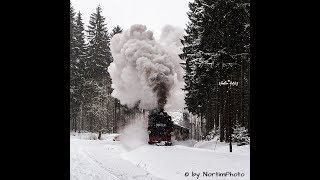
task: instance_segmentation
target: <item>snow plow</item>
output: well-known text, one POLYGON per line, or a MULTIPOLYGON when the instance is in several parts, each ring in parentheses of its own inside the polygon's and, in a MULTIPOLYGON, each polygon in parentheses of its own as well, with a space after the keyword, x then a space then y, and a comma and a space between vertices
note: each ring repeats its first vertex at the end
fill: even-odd
POLYGON ((171 137, 173 133, 173 130, 174 126, 170 116, 162 109, 158 110, 157 109, 152 111, 151 111, 149 116, 148 117, 148 127, 149 139, 148 143, 151 144, 160 145, 171 146, 172 144, 171 137))

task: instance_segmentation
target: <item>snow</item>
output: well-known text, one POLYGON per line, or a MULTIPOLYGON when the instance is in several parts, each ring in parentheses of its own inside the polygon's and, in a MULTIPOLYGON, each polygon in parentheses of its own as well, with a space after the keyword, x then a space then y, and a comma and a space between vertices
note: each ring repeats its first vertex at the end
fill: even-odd
MULTIPOLYGON (((206 149, 211 150, 218 153, 225 153, 230 154, 229 151, 229 145, 230 144, 221 142, 214 140, 210 140, 212 141, 202 141, 195 144, 194 147, 197 148, 206 149)), ((232 146, 232 154, 243 155, 247 155, 249 160, 250 152, 250 146, 248 145, 241 146, 237 146, 236 143, 233 143, 232 146)))
POLYGON ((195 140, 181 141, 173 141, 173 146, 155 146, 144 144, 133 149, 129 149, 119 141, 113 141, 113 137, 119 134, 102 134, 103 140, 88 140, 83 137, 91 133, 83 133, 81 134, 75 133, 70 135, 70 165, 71 179, 88 180, 92 179, 121 180, 132 180, 136 179, 145 180, 164 180, 211 179, 224 180, 233 179, 250 180, 250 145, 240 146, 233 145, 233 152, 230 154, 228 144, 215 141, 216 140, 196 142, 195 140), (222 173, 228 173, 228 171, 237 177, 228 175, 219 177, 215 174, 222 173))
MULTIPOLYGON (((85 133, 71 132, 70 135, 71 135, 70 138, 72 139, 76 139, 93 140, 97 140, 98 138, 98 134, 94 133, 85 133)), ((101 136, 101 140, 105 140, 112 141, 114 137, 120 135, 115 133, 116 134, 102 134, 101 136)))
POLYGON ((73 180, 152 180, 159 180, 161 179, 152 175, 143 169, 133 164, 128 161, 121 158, 119 155, 125 151, 120 142, 110 140, 113 138, 108 138, 108 140, 87 140, 72 138, 70 141, 70 179, 73 180))
POLYGON ((179 111, 173 111, 175 112, 168 111, 168 113, 167 111, 168 115, 170 115, 174 124, 181 125, 183 120, 183 113, 179 111))
POLYGON ((191 140, 181 141, 171 140, 173 141, 173 145, 179 145, 188 147, 192 147, 198 142, 195 140, 191 140))
POLYGON ((170 115, 174 124, 187 128, 182 124, 184 124, 183 119, 183 112, 181 109, 180 111, 176 111, 172 112, 174 111, 170 111, 166 112, 169 114, 167 115, 170 115))
POLYGON ((250 160, 248 155, 242 154, 223 152, 216 152, 206 149, 194 148, 178 145, 172 147, 164 146, 150 146, 146 145, 129 152, 123 153, 122 157, 129 160, 138 166, 146 167, 144 169, 150 172, 150 173, 167 180, 175 180, 196 179, 196 177, 192 177, 192 172, 196 173, 200 173, 199 179, 212 179, 212 177, 204 176, 204 173, 217 173, 215 172, 223 173, 227 172, 236 173, 244 173, 244 177, 219 177, 213 176, 214 178, 221 179, 237 179, 250 180, 250 160), (185 176, 186 173, 190 173, 188 177, 185 176))

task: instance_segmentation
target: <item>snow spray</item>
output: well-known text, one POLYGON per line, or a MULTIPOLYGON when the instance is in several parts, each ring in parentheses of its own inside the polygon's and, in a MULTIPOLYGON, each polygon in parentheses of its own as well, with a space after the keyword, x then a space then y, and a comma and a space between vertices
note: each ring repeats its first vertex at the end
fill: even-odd
POLYGON ((148 138, 147 127, 147 123, 145 119, 141 116, 136 118, 127 125, 124 129, 120 130, 120 135, 119 139, 122 144, 123 145, 129 150, 131 150, 139 147, 143 145, 147 144, 148 138))

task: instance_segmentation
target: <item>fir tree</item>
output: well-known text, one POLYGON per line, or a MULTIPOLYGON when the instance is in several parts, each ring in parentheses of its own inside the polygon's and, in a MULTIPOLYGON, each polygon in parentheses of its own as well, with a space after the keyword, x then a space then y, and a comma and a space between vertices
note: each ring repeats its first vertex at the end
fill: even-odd
POLYGON ((250 139, 248 131, 245 127, 240 126, 240 124, 236 124, 235 128, 234 129, 234 133, 233 131, 232 138, 233 142, 237 143, 238 147, 239 146, 250 144, 250 139))
POLYGON ((221 141, 224 141, 225 135, 230 134, 227 127, 234 126, 226 122, 230 117, 234 123, 239 118, 243 125, 248 124, 248 94, 249 88, 248 84, 249 64, 249 29, 250 25, 249 16, 249 9, 250 5, 249 0, 218 0, 214 1, 208 0, 196 0, 193 2, 189 3, 190 12, 188 12, 189 21, 186 31, 187 34, 182 42, 183 46, 183 53, 179 56, 186 60, 185 67, 186 73, 185 77, 186 103, 189 111, 204 118, 206 122, 206 131, 210 132, 213 128, 218 129, 220 126, 221 141), (240 86, 232 89, 229 95, 227 87, 219 87, 218 82, 224 80, 240 81, 240 86))
POLYGON ((84 25, 82 21, 81 15, 80 11, 75 18, 74 31, 74 36, 75 40, 74 45, 74 59, 71 59, 70 66, 70 74, 71 72, 70 80, 70 84, 73 90, 71 94, 71 98, 72 98, 71 102, 75 105, 73 105, 73 110, 75 115, 79 122, 78 125, 79 125, 78 130, 83 129, 83 121, 82 114, 84 98, 83 92, 84 76, 84 64, 86 56, 85 40, 84 31, 84 25))
POLYGON ((77 129, 76 124, 77 126, 76 119, 76 112, 77 105, 75 101, 74 96, 76 89, 73 83, 72 85, 72 80, 75 78, 72 65, 73 67, 73 62, 75 62, 76 58, 75 48, 75 44, 76 42, 74 33, 75 29, 75 14, 74 9, 70 2, 70 83, 71 81, 70 88, 70 95, 71 93, 70 100, 70 127, 72 130, 76 130, 77 129))
POLYGON ((110 39, 105 22, 105 17, 102 16, 101 12, 101 8, 99 5, 96 9, 96 12, 91 15, 87 32, 88 32, 88 39, 87 62, 87 71, 86 69, 87 76, 92 78, 98 82, 101 82, 104 78, 108 76, 108 74, 107 69, 111 62, 111 55, 109 47, 109 43, 110 39))
POLYGON ((105 18, 101 14, 102 11, 100 6, 96 7, 96 12, 91 15, 87 32, 88 36, 87 35, 88 40, 87 51, 85 63, 84 84, 84 91, 85 113, 86 119, 88 126, 89 131, 100 131, 104 127, 104 123, 108 113, 109 103, 109 98, 111 91, 111 79, 107 70, 112 60, 110 51, 109 46, 109 36, 105 22, 105 18))
POLYGON ((202 9, 201 5, 200 0, 195 0, 195 2, 190 2, 189 4, 190 12, 187 13, 190 21, 187 26, 186 31, 187 35, 184 36, 184 40, 182 40, 183 48, 183 53, 179 56, 183 59, 185 59, 185 67, 186 73, 184 77, 186 85, 184 90, 188 91, 187 92, 185 100, 189 111, 195 114, 200 114, 200 111, 198 109, 198 105, 202 106, 203 101, 200 97, 199 88, 196 87, 199 85, 198 78, 195 73, 196 69, 196 65, 195 60, 197 57, 197 52, 199 44, 199 33, 202 29, 200 22, 201 16, 199 16, 202 9))
POLYGON ((122 33, 123 31, 123 29, 118 25, 113 28, 111 33, 110 34, 111 39, 115 34, 122 33))
POLYGON ((72 6, 70 2, 70 59, 74 59, 75 54, 74 50, 75 38, 74 34, 75 24, 75 14, 73 6, 72 6))

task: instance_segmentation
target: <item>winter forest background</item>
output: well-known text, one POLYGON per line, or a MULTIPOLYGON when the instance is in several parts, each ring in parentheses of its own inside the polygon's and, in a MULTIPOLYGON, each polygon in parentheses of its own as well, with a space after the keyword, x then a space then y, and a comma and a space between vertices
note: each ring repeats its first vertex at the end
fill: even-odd
MULTIPOLYGON (((183 113, 181 125, 190 129, 190 139, 210 139, 217 137, 223 142, 228 142, 228 135, 232 134, 232 141, 248 144, 250 135, 250 98, 250 0, 195 0, 189 3, 189 9, 187 13, 189 21, 185 28, 185 34, 181 40, 183 53, 178 55, 183 61, 181 65, 185 71, 184 79, 185 83, 185 108, 180 111, 183 113), (237 86, 221 86, 221 82, 229 81, 237 82, 237 86)), ((80 12, 74 9, 71 3, 70 14, 70 130, 78 132, 91 132, 98 133, 100 138, 101 133, 116 133, 137 116, 146 113, 137 105, 133 108, 129 108, 125 105, 121 105, 119 100, 111 96, 113 90, 111 86, 112 82, 107 70, 113 59, 110 50, 110 40, 114 35, 123 31, 119 25, 108 31, 106 25, 108 21, 103 15, 103 10, 99 5, 91 15, 89 25, 85 27, 80 12)))

